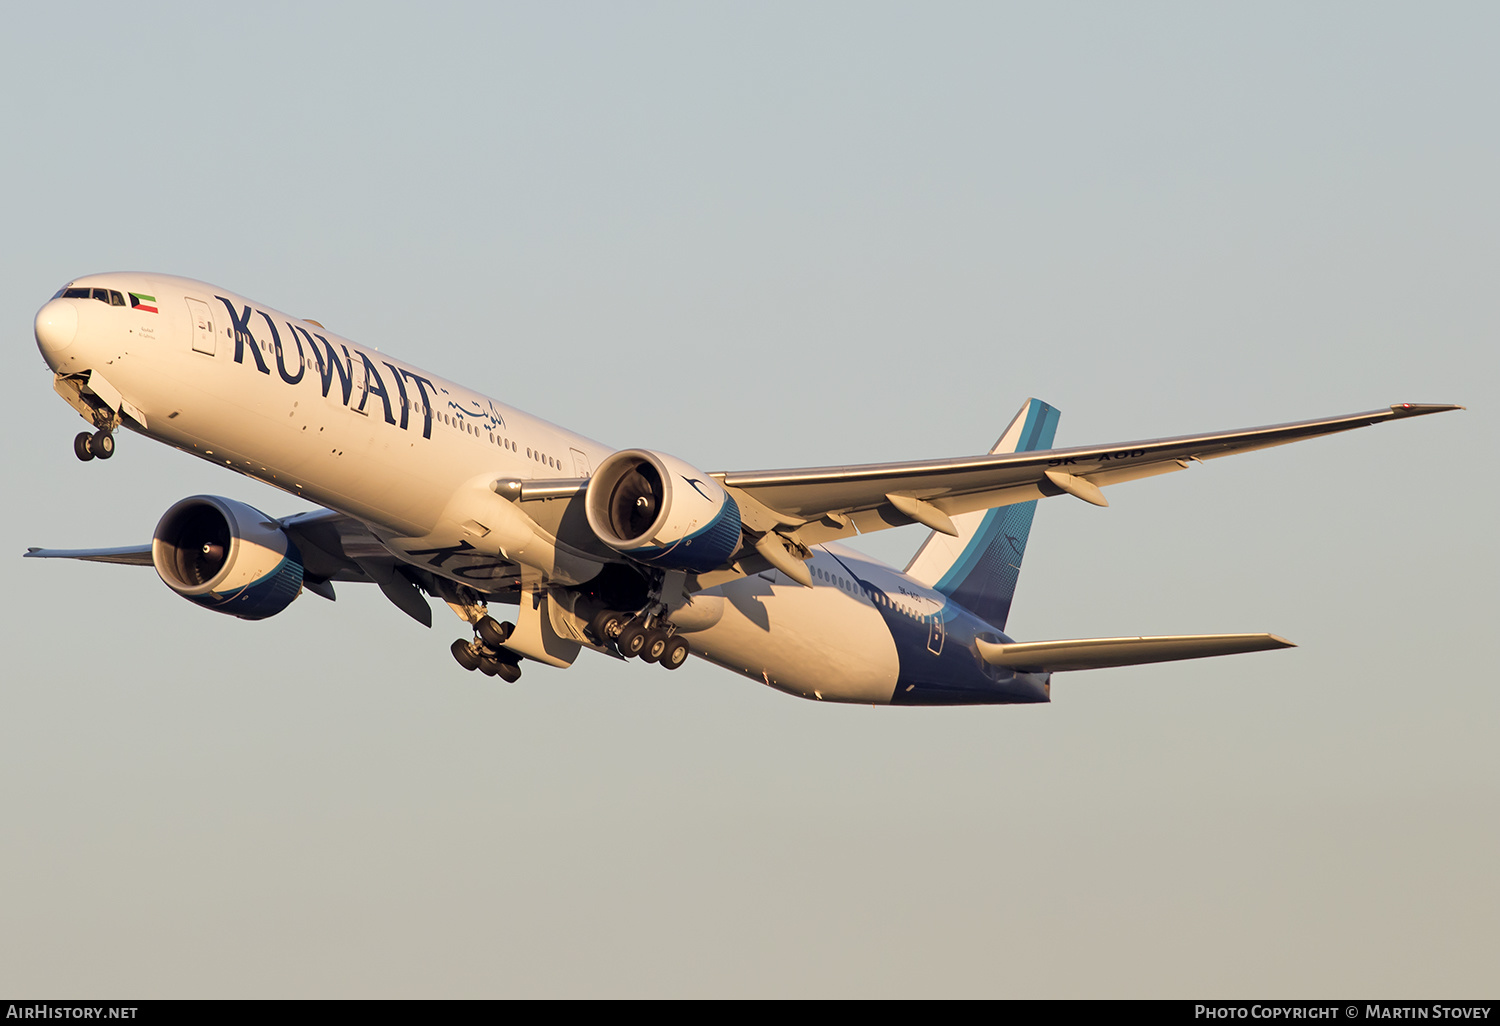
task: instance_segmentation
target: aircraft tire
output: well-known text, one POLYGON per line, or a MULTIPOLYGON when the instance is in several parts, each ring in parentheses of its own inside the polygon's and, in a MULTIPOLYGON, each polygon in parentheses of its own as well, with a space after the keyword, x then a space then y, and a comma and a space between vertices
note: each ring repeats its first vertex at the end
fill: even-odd
POLYGON ((473 651, 471 644, 463 639, 459 639, 454 641, 450 649, 456 661, 465 669, 471 671, 478 669, 480 665, 480 659, 473 651))
POLYGON ((520 677, 522 672, 519 666, 510 663, 500 662, 496 664, 496 675, 507 683, 515 683, 520 677))
POLYGON ((690 651, 688 643, 682 638, 678 636, 674 636, 668 639, 665 650, 660 658, 660 665, 669 670, 674 670, 682 666, 686 661, 690 651))
POLYGON ((647 630, 639 624, 633 623, 624 627, 616 638, 616 643, 621 655, 627 658, 632 658, 640 655, 645 647, 647 640, 647 630))
POLYGON ((95 458, 95 454, 91 446, 91 435, 87 432, 81 432, 75 437, 74 444, 75 456, 81 461, 86 462, 95 458))
POLYGON ((88 444, 91 451, 100 459, 109 459, 115 452, 115 441, 111 433, 99 431, 91 436, 88 444))
POLYGON ((649 663, 656 663, 662 658, 667 649, 669 638, 667 634, 659 629, 652 629, 647 634, 645 643, 640 654, 641 661, 649 663))
POLYGON ((607 645, 618 636, 626 622, 625 616, 612 610, 603 610, 594 616, 590 624, 590 631, 593 637, 599 645, 603 646, 607 645))
POLYGON ((496 649, 503 647, 514 629, 514 625, 507 623, 499 623, 492 616, 486 615, 475 622, 475 630, 484 643, 491 648, 496 649))

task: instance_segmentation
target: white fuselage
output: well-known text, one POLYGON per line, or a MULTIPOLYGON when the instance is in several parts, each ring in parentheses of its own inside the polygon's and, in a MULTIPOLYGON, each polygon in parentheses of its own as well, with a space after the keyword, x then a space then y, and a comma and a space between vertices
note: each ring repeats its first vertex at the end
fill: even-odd
MULTIPOLYGON (((613 449, 291 316, 201 282, 165 276, 121 273, 90 276, 72 283, 136 297, 123 307, 92 299, 54 299, 38 316, 38 341, 48 364, 58 377, 88 375, 92 393, 119 396, 124 423, 155 439, 362 521, 396 556, 462 541, 473 522, 471 510, 497 479, 586 478, 613 449), (47 311, 65 328, 74 317, 76 330, 42 331, 47 311)), ((966 613, 947 598, 882 564, 838 545, 815 548, 811 589, 771 570, 700 592, 675 620, 696 653, 720 665, 791 693, 832 701, 896 702, 924 637, 935 666, 952 661, 959 637, 945 637, 966 613), (913 640, 899 652, 902 622, 909 622, 913 640)), ((578 584, 599 566, 561 541, 549 580, 578 584)), ((423 559, 422 567, 483 590, 459 559, 436 568, 423 559)))

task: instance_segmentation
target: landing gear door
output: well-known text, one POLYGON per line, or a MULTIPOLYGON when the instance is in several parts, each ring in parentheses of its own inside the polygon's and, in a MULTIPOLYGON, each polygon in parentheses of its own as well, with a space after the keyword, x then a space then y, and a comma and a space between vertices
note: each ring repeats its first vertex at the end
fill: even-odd
POLYGON ((528 658, 556 667, 567 667, 573 663, 582 647, 578 641, 560 636, 553 623, 549 606, 552 600, 539 581, 528 581, 524 575, 515 630, 506 643, 506 647, 528 658))
POLYGON ((206 302, 188 297, 186 301, 190 314, 192 337, 192 350, 211 356, 215 355, 215 332, 210 308, 206 302))

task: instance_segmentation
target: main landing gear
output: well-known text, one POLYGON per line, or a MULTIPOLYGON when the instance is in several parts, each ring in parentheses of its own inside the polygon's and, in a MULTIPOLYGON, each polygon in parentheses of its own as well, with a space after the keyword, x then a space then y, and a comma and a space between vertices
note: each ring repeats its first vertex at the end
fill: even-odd
POLYGON ((606 646, 612 642, 619 653, 626 658, 639 658, 648 663, 657 663, 670 670, 675 670, 684 664, 689 653, 689 646, 685 639, 673 633, 670 624, 658 618, 634 618, 628 614, 605 610, 595 616, 590 626, 591 632, 600 645, 606 646))
POLYGON ((88 461, 95 458, 108 459, 115 453, 115 441, 111 433, 102 429, 93 433, 81 432, 74 438, 74 453, 80 461, 88 461))
POLYGON ((452 643, 451 651, 456 661, 467 670, 478 670, 488 676, 497 676, 508 683, 513 683, 521 677, 520 663, 522 657, 504 646, 516 627, 509 622, 501 623, 486 614, 474 622, 476 637, 472 642, 459 639, 452 643))

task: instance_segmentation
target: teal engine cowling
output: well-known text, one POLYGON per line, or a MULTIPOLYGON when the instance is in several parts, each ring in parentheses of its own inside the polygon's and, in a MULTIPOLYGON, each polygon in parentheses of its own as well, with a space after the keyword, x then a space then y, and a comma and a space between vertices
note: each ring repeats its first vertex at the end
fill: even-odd
POLYGON ((264 619, 283 610, 301 593, 304 571, 301 556, 291 538, 270 518, 246 504, 217 496, 199 495, 180 500, 165 513, 155 529, 152 547, 153 564, 164 583, 176 593, 201 606, 248 620, 264 619))
POLYGON ((739 509, 733 498, 711 476, 671 456, 646 450, 621 450, 604 459, 589 482, 585 499, 586 516, 593 531, 605 544, 634 560, 664 569, 703 573, 723 565, 740 544, 742 524, 739 509))

